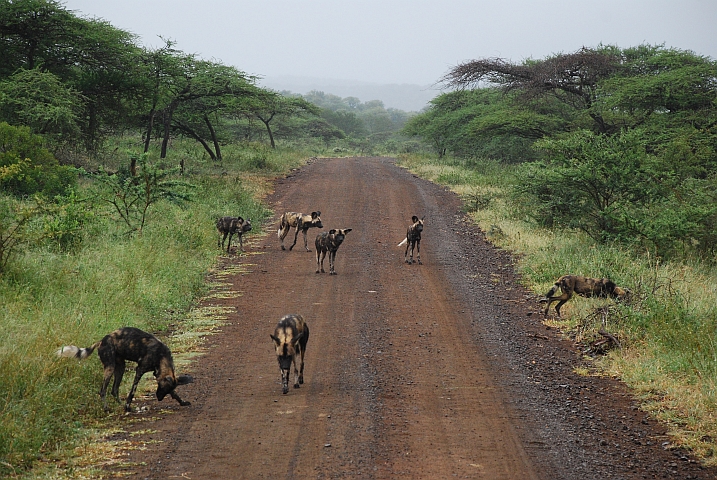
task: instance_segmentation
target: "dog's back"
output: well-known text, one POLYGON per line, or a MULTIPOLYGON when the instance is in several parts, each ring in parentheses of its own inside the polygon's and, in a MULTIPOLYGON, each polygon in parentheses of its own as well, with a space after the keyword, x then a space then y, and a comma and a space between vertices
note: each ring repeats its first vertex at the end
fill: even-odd
POLYGON ((274 334, 270 335, 274 342, 278 362, 282 376, 282 388, 284 394, 288 393, 288 384, 291 366, 293 363, 296 376, 294 387, 297 388, 303 383, 304 361, 304 357, 309 337, 309 329, 307 324, 302 316, 298 314, 289 314, 281 318, 274 331, 274 334), (297 356, 300 360, 300 370, 297 366, 297 356))

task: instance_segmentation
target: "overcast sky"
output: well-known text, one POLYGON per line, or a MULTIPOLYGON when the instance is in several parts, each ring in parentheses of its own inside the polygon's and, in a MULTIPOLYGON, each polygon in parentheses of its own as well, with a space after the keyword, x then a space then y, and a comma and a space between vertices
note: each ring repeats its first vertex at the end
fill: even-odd
POLYGON ((647 43, 688 50, 717 59, 717 0, 340 0, 64 0, 64 6, 82 16, 99 17, 122 29, 138 35, 144 46, 161 46, 160 36, 174 40, 180 50, 231 65, 249 74, 265 77, 292 76, 361 81, 384 84, 434 84, 452 67, 466 60, 489 57, 500 57, 519 62, 527 58, 540 59, 552 54, 573 52, 583 46, 596 46, 601 43, 627 47, 647 43))

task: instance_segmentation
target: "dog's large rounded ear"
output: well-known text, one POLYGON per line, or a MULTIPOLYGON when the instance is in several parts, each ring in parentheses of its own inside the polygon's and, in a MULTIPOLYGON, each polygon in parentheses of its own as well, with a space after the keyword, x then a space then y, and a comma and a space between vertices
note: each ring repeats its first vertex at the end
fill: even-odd
POLYGON ((304 332, 302 331, 295 337, 291 340, 291 344, 294 345, 301 339, 304 334, 304 332))
POLYGON ((336 229, 332 229, 328 232, 330 235, 334 235, 336 233, 336 229))
POLYGON ((320 212, 318 211, 314 211, 316 212, 312 212, 311 215, 312 219, 314 219, 320 216, 320 212))
POLYGON ((418 222, 419 218, 415 215, 413 215, 412 218, 412 222, 414 223, 418 222))
POLYGON ((353 230, 350 228, 348 229, 344 229, 344 231, 343 229, 344 233, 347 233, 353 230))
POLYGON ((240 216, 237 217, 238 221, 243 222, 244 222, 244 219, 240 216))
POLYGON ((275 336, 271 334, 270 335, 270 336, 277 345, 280 345, 281 343, 281 341, 275 336))
POLYGON ((194 378, 189 375, 181 375, 176 378, 176 384, 179 385, 184 385, 195 382, 194 381, 193 379, 194 378))

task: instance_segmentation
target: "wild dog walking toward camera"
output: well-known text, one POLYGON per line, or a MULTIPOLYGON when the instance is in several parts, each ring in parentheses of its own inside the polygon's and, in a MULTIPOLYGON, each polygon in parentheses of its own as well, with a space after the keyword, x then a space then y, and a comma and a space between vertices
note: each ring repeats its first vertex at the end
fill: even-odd
POLYGON ((275 344, 277 357, 282 377, 282 388, 283 394, 287 394, 289 390, 288 386, 291 367, 293 362, 295 377, 294 388, 300 388, 300 384, 304 383, 303 375, 304 369, 304 357, 309 336, 309 328, 302 316, 297 314, 289 314, 281 318, 276 327, 273 335, 270 335, 275 344), (300 368, 297 368, 297 363, 300 358, 300 368))
POLYGON ((408 227, 406 237, 398 246, 406 245, 406 250, 404 258, 405 262, 409 264, 413 264, 413 258, 414 246, 417 252, 417 260, 418 264, 422 264, 420 257, 420 248, 421 234, 423 230, 424 222, 425 217, 420 219, 415 215, 411 218, 413 223, 408 227), (409 257, 409 248, 410 250, 410 260, 409 257))
POLYGON ((328 252, 329 257, 330 271, 329 270, 330 275, 336 275, 335 268, 335 259, 337 250, 345 238, 346 234, 353 230, 350 228, 348 229, 332 229, 328 232, 323 232, 317 235, 315 242, 316 251, 317 267, 316 273, 325 273, 323 266, 323 261, 328 252))
POLYGON ((594 297, 624 299, 631 293, 629 289, 619 287, 612 281, 606 278, 599 279, 573 275, 564 275, 559 278, 547 293, 545 298, 541 299, 539 303, 547 303, 545 310, 544 315, 548 315, 549 308, 551 303, 557 301, 555 308, 558 318, 560 315, 560 308, 575 294, 585 297, 594 297), (553 296, 559 288, 562 293, 560 296, 553 296))
POLYGON ((236 234, 238 236, 240 244, 239 250, 243 252, 243 234, 247 232, 251 231, 252 227, 250 219, 244 220, 241 216, 235 217, 226 216, 218 219, 217 218, 216 225, 219 235, 218 240, 218 245, 223 250, 225 241, 229 235, 229 240, 227 246, 227 254, 230 249, 232 236, 236 234))
POLYGON ((104 378, 100 393, 105 410, 107 410, 106 390, 113 375, 114 381, 111 393, 119 403, 119 389, 126 367, 126 361, 137 362, 135 378, 125 404, 125 410, 130 412, 130 406, 137 386, 142 376, 146 373, 152 371, 157 380, 157 388, 156 395, 159 402, 168 394, 183 406, 188 406, 191 402, 183 401, 174 391, 177 386, 194 382, 192 377, 187 375, 176 377, 171 353, 169 348, 154 336, 139 329, 131 327, 124 327, 107 335, 100 341, 87 348, 79 348, 73 345, 69 346, 64 346, 57 351, 57 355, 61 357, 73 357, 81 360, 90 356, 97 347, 104 369, 104 378))
POLYGON ((295 236, 293 244, 289 248, 290 252, 296 244, 299 231, 303 232, 304 243, 306 251, 310 251, 307 241, 307 232, 310 227, 323 228, 320 216, 321 211, 316 211, 308 215, 301 213, 291 212, 287 212, 282 215, 280 221, 280 225, 277 233, 281 243, 281 249, 285 251, 284 240, 292 227, 295 228, 295 236))

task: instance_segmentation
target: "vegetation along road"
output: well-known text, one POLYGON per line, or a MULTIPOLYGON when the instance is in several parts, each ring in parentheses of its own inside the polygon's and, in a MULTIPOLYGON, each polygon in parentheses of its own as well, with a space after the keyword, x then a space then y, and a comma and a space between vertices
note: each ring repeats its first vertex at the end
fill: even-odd
MULTIPOLYGON (((227 257, 225 266, 238 272, 227 277, 237 295, 208 296, 205 305, 232 308, 228 321, 209 341, 209 349, 189 368, 196 381, 179 392, 193 404, 188 408, 146 397, 137 400, 145 413, 132 414, 125 437, 138 449, 130 449, 129 477, 144 478, 476 478, 497 479, 716 478, 717 471, 702 467, 681 450, 670 449, 664 430, 634 405, 624 385, 610 378, 581 376, 573 371, 582 362, 571 344, 541 322, 537 300, 519 286, 510 255, 487 244, 480 229, 464 221, 458 197, 444 188, 418 178, 384 158, 319 159, 278 182, 267 200, 275 212, 275 222, 283 211, 320 212, 324 228, 353 228, 337 253, 336 276, 315 273, 315 256, 304 250, 301 235, 293 251, 281 251, 273 223, 267 235, 244 242, 248 254, 227 257), (281 315, 297 312, 305 317, 311 332, 306 355, 305 384, 283 396, 272 340, 269 336, 281 315), (402 241, 412 215, 425 216, 421 256, 424 265, 404 263, 402 241), (174 411, 172 415, 158 414, 160 407, 174 411)), ((310 249, 317 231, 309 229, 310 249)))

